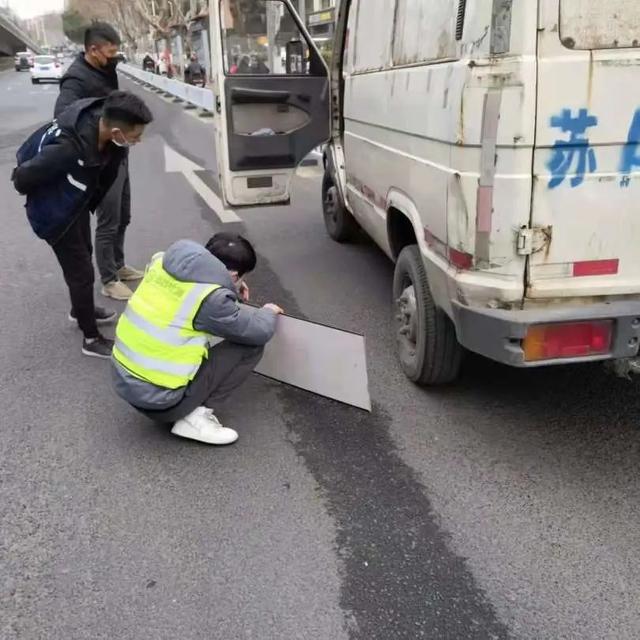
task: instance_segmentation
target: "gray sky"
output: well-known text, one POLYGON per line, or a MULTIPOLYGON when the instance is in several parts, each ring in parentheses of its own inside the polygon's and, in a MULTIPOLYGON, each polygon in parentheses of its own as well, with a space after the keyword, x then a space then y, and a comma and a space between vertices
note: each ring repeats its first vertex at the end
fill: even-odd
POLYGON ((9 0, 8 4, 13 11, 21 18, 27 18, 55 11, 62 11, 64 6, 64 0, 9 0))

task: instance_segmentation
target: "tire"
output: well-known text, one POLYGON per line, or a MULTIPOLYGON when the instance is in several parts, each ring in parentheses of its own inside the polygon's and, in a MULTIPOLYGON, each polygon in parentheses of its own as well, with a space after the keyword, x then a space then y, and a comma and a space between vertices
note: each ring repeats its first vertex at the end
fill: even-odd
POLYGON ((31 81, 32 83, 33 84, 39 84, 39 80, 33 79, 33 77, 31 81))
POLYGON ((322 203, 325 226, 329 236, 335 241, 341 243, 345 243, 353 240, 356 236, 359 230, 359 225, 353 216, 346 208, 340 198, 339 193, 328 170, 325 170, 322 185, 322 203))
POLYGON ((410 245, 401 252, 396 264, 393 287, 394 301, 394 321, 399 359, 403 370, 409 379, 419 385, 428 386, 442 385, 455 381, 460 372, 463 353, 463 349, 458 342, 454 325, 444 311, 437 307, 430 290, 421 254, 417 245, 410 245))

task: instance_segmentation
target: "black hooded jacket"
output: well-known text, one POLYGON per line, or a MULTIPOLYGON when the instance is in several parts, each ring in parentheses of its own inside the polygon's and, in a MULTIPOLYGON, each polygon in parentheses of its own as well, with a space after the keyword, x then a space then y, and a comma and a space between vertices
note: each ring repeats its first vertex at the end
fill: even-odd
POLYGON ((97 69, 87 63, 82 52, 70 66, 60 82, 60 93, 55 106, 54 115, 55 118, 74 102, 80 99, 106 97, 111 93, 119 88, 118 77, 115 69, 107 70, 97 69))
POLYGON ((38 130, 22 146, 17 153, 18 165, 12 176, 16 190, 27 195, 26 207, 28 219, 37 235, 53 244, 62 236, 77 217, 96 208, 115 180, 119 166, 125 158, 126 150, 109 143, 102 152, 98 149, 99 135, 99 122, 105 98, 78 100, 52 123, 38 130))

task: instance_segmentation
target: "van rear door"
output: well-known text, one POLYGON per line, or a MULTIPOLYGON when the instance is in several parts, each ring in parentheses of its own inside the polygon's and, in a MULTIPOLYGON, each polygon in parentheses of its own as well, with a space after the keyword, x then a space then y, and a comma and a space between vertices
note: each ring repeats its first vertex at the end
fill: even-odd
POLYGON ((534 182, 530 234, 532 253, 529 259, 527 297, 536 299, 633 294, 640 292, 640 2, 636 0, 540 0, 537 126, 534 156, 534 182))

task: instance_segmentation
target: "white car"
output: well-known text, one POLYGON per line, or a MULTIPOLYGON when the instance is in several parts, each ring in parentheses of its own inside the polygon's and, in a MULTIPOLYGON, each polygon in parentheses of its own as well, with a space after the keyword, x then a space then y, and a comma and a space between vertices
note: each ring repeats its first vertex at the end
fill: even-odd
POLYGON ((63 74, 63 65, 56 60, 55 56, 36 56, 34 59, 34 63, 31 69, 31 79, 33 84, 36 84, 43 80, 59 82, 63 74))

